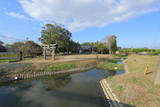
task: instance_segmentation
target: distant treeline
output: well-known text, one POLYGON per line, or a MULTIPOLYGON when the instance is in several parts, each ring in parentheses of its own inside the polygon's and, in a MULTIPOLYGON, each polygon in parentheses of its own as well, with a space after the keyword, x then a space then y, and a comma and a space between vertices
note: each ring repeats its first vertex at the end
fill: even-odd
POLYGON ((129 53, 127 54, 132 53, 139 53, 146 52, 146 54, 151 55, 156 55, 160 54, 160 49, 156 49, 142 48, 123 48, 125 49, 121 49, 120 52, 123 53, 127 53, 125 54, 129 53))

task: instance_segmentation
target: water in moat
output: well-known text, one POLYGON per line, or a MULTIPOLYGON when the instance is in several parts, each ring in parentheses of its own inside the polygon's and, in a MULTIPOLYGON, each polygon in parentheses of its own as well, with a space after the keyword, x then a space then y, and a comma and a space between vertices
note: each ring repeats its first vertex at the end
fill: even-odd
POLYGON ((99 81, 105 77, 112 75, 119 74, 123 73, 123 71, 111 72, 104 70, 93 69, 86 72, 75 73, 56 76, 51 76, 43 77, 36 79, 32 80, 18 81, 13 83, 7 84, 1 84, 0 87, 0 107, 104 107, 109 106, 109 105, 105 103, 105 100, 102 89, 100 85, 99 81))

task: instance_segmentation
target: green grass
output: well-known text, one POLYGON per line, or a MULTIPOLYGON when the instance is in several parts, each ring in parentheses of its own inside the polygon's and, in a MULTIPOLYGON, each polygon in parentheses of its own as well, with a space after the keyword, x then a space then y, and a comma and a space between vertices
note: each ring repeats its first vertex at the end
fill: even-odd
POLYGON ((26 73, 41 72, 46 72, 59 71, 72 69, 76 67, 76 65, 74 64, 62 64, 64 63, 60 64, 48 65, 47 66, 39 67, 38 69, 33 66, 28 66, 22 69, 17 70, 16 74, 22 73, 26 73))
POLYGON ((17 54, 0 54, 0 57, 17 57, 19 55, 17 54))
POLYGON ((75 64, 56 64, 54 65, 48 66, 47 69, 49 71, 55 71, 66 70, 70 69, 75 68, 75 64))
POLYGON ((120 58, 127 58, 127 56, 122 54, 116 54, 115 56, 119 57, 120 58))
POLYGON ((102 69, 104 69, 112 71, 119 70, 123 70, 123 64, 116 64, 117 60, 107 60, 109 61, 99 63, 98 65, 97 63, 97 68, 102 69))
POLYGON ((0 59, 0 63, 12 61, 15 61, 17 59, 0 59))
POLYGON ((160 103, 160 97, 159 97, 155 99, 157 100, 156 101, 160 103))

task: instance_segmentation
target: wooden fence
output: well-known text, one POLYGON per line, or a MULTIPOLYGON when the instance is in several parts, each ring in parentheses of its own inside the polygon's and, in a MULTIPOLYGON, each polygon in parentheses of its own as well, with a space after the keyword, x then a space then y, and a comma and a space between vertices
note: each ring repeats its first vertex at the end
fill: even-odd
POLYGON ((76 72, 85 71, 93 68, 96 66, 90 66, 92 67, 82 68, 77 68, 69 70, 62 71, 58 71, 54 72, 56 71, 50 72, 34 72, 31 74, 19 74, 11 75, 3 76, 1 79, 0 77, 0 82, 7 82, 19 80, 25 80, 38 77, 45 76, 58 75, 59 74, 72 73, 76 72))

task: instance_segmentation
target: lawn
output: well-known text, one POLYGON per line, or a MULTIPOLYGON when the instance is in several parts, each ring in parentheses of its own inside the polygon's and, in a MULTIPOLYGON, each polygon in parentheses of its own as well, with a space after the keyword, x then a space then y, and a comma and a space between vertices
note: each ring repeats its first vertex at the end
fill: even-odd
POLYGON ((156 73, 156 69, 158 61, 159 56, 146 56, 134 55, 130 55, 126 63, 128 67, 129 71, 129 73, 117 76, 113 76, 106 79, 107 81, 110 85, 113 90, 113 91, 117 96, 120 101, 125 104, 138 107, 159 107, 160 103, 160 86, 156 86, 154 85, 154 81, 156 73), (150 73, 149 73, 146 75, 143 74, 143 73, 145 66, 148 66, 149 68, 150 73))

